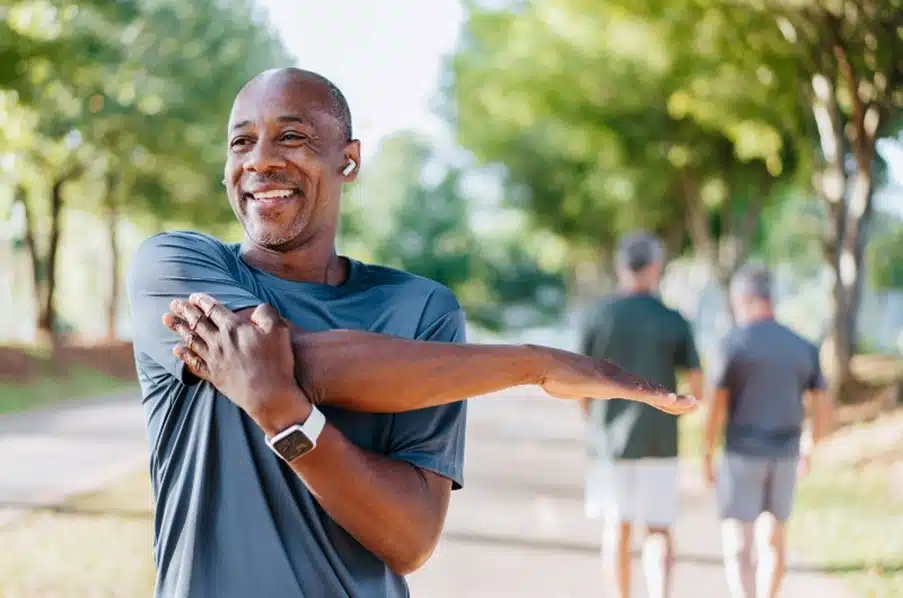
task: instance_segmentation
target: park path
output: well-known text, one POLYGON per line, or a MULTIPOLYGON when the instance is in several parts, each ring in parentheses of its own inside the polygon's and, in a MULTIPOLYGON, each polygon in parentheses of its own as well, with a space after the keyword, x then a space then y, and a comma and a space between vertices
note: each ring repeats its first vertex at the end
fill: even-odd
POLYGON ((118 477, 147 465, 147 445, 138 388, 92 399, 67 401, 50 407, 0 417, 0 526, 32 508, 58 504, 69 496, 93 490, 118 477))
MULTIPOLYGON (((581 598, 604 596, 599 561, 600 524, 584 518, 582 508, 583 459, 581 422, 576 405, 553 401, 527 388, 478 399, 470 403, 464 490, 454 493, 445 532, 432 560, 410 578, 414 598, 581 598)), ((140 403, 136 391, 0 418, 0 525, 27 509, 56 503, 70 495, 94 489, 122 474, 146 467, 146 443, 140 403)), ((698 484, 698 475, 686 471, 677 536, 678 559, 673 598, 722 598, 727 595, 720 567, 719 540, 710 497, 698 484)), ((789 597, 850 598, 838 585, 794 559, 783 595, 789 597)))

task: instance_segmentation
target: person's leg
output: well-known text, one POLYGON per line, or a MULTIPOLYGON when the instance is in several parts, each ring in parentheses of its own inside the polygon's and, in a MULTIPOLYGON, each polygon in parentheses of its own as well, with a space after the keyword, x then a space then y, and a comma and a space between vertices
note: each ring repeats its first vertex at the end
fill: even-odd
POLYGON ((717 477, 717 490, 720 516, 722 520, 722 544, 727 585, 733 598, 754 598, 755 582, 753 559, 754 522, 762 511, 765 500, 765 481, 767 469, 765 460, 726 453, 722 457, 717 477))
POLYGON ((603 544, 602 548, 604 569, 608 580, 616 589, 616 598, 626 598, 630 597, 631 581, 631 524, 634 518, 635 494, 635 466, 633 461, 618 461, 610 464, 606 478, 606 496, 604 514, 603 544))
POLYGON ((677 459, 643 459, 638 464, 638 493, 637 498, 639 506, 637 518, 647 526, 642 549, 642 559, 646 590, 648 598, 664 598, 669 595, 671 575, 674 565, 672 528, 677 516, 679 494, 678 465, 677 459))
POLYGON ((726 579, 729 592, 732 598, 755 598, 755 585, 752 553, 753 541, 753 523, 730 518, 722 520, 722 541, 726 579))
POLYGON ((790 515, 796 487, 797 471, 797 458, 773 460, 769 468, 768 483, 766 495, 765 512, 762 516, 757 541, 757 554, 758 558, 756 576, 757 598, 776 598, 786 569, 785 524, 790 515))

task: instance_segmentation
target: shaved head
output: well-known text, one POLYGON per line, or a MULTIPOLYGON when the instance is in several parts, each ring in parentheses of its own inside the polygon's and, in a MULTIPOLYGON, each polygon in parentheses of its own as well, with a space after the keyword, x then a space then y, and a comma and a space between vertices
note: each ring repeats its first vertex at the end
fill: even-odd
POLYGON ((350 111, 343 95, 333 83, 319 74, 295 68, 279 68, 263 72, 247 83, 237 95, 232 107, 227 130, 227 158, 225 168, 227 194, 250 242, 266 250, 287 251, 311 243, 334 243, 342 185, 353 180, 360 165, 360 143, 352 138, 350 111), (353 169, 346 172, 348 165, 354 163, 353 169))
POLYGON ((307 86, 312 85, 320 87, 323 93, 322 102, 322 108, 338 121, 342 141, 351 141, 353 137, 352 118, 349 106, 343 93, 334 83, 327 78, 315 72, 293 67, 270 69, 259 74, 246 84, 236 97, 236 102, 248 89, 262 84, 301 85, 307 86))

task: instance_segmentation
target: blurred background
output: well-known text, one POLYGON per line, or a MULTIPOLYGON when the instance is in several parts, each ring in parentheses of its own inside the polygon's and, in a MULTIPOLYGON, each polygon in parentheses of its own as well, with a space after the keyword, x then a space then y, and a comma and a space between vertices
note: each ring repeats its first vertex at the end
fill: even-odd
MULTIPOLYGON (((778 318, 820 346, 842 426, 825 448, 822 464, 804 482, 791 532, 801 586, 872 597, 903 596, 903 117, 903 3, 899 0, 521 0, 345 1, 337 4, 304 0, 0 0, 0 447, 0 596, 148 596, 153 583, 150 500, 123 278, 136 245, 155 232, 189 227, 239 241, 241 234, 221 187, 225 124, 235 92, 266 67, 293 65, 320 72, 345 91, 363 147, 362 175, 344 196, 339 251, 434 278, 453 288, 468 313, 472 341, 534 342, 573 350, 587 302, 613 289, 612 251, 619 234, 640 226, 662 237, 671 257, 661 294, 691 321, 703 358, 733 322, 724 294, 731 275, 749 258, 766 263, 778 274, 778 318)), ((475 403, 467 468, 472 484, 455 496, 446 537, 430 564, 411 578, 417 596, 599 596, 598 530, 582 518, 582 431, 577 407, 540 400, 525 390, 520 401, 475 403)), ((678 593, 723 596, 717 538, 708 494, 689 487, 686 537, 716 534, 708 543, 678 538, 678 593)), ((681 421, 690 487, 696 475, 699 416, 681 421)))

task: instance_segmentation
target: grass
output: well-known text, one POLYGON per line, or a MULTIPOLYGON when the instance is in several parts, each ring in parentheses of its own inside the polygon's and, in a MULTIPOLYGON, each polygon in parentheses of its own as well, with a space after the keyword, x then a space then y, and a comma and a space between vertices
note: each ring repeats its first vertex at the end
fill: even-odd
POLYGON ((821 470, 816 469, 802 481, 790 529, 791 546, 813 559, 830 573, 838 577, 862 598, 887 598, 903 596, 903 503, 893 500, 889 491, 889 466, 876 465, 860 471, 848 466, 821 470))
MULTIPOLYGON (((811 474, 801 479, 789 533, 791 550, 805 556, 862 598, 889 598, 903 596, 903 502, 893 497, 890 484, 894 459, 879 456, 881 452, 893 448, 891 439, 903 437, 903 411, 877 423, 861 423, 837 434, 820 460, 815 461, 811 474)), ((697 462, 701 453, 704 409, 680 418, 680 450, 683 458, 697 462)))
POLYGON ((0 414, 12 413, 47 405, 57 401, 97 396, 104 393, 126 388, 134 383, 112 378, 99 371, 83 366, 73 366, 66 376, 45 375, 28 382, 0 382, 0 414))
POLYGON ((69 499, 61 508, 37 510, 0 528, 0 545, 3 555, 0 559, 0 596, 10 598, 146 598, 152 594, 154 582, 154 569, 152 559, 152 501, 147 473, 142 471, 126 477, 104 490, 69 499))

